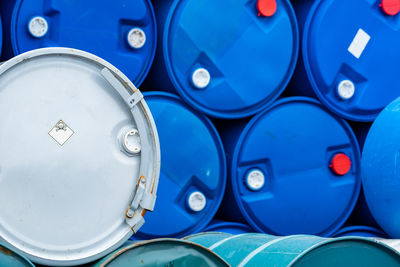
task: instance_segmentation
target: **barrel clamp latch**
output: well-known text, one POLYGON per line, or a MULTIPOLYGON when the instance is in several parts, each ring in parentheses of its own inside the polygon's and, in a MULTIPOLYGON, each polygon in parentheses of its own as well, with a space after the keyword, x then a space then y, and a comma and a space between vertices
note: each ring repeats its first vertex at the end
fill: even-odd
POLYGON ((139 179, 135 195, 133 200, 130 206, 126 211, 125 215, 127 223, 135 234, 139 229, 145 222, 142 214, 138 213, 139 204, 144 210, 148 210, 153 211, 156 197, 152 194, 145 192, 146 188, 146 184, 147 180, 143 175, 139 179))

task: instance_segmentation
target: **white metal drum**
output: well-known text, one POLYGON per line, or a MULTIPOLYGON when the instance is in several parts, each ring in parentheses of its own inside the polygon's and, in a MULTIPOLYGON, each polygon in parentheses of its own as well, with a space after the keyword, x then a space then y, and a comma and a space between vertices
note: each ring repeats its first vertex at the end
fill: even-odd
POLYGON ((99 258, 120 246, 144 223, 143 216, 147 210, 153 210, 155 202, 160 166, 160 156, 158 136, 152 116, 140 92, 126 77, 110 64, 95 56, 78 50, 65 48, 46 48, 25 53, 6 62, 0 66, 0 242, 5 242, 20 251, 36 263, 62 266, 83 264, 99 258))

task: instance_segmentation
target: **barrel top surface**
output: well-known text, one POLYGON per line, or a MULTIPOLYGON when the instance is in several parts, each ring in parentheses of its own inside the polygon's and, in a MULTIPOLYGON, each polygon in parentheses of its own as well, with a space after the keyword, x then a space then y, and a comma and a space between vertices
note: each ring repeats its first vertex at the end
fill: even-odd
POLYGON ((186 240, 172 239, 154 239, 156 240, 144 241, 124 247, 114 252, 96 264, 95 266, 109 267, 118 266, 158 266, 162 267, 167 266, 207 266, 216 267, 229 266, 223 259, 209 249, 206 248, 200 245, 186 240))
POLYGON ((269 109, 253 118, 244 129, 236 145, 231 168, 233 193, 241 211, 250 225, 256 230, 278 235, 286 235, 302 233, 328 236, 340 228, 350 214, 357 200, 360 189, 360 154, 358 144, 353 132, 346 122, 325 110, 317 101, 308 98, 294 97, 280 100, 269 109), (332 164, 338 154, 351 163, 347 173, 338 174, 333 171, 332 164), (264 179, 263 185, 255 190, 244 182, 254 170, 259 171, 264 179))
POLYGON ((142 205, 131 209, 142 215, 152 206, 143 204, 151 201, 157 189, 160 161, 160 154, 157 132, 150 112, 140 93, 126 77, 110 64, 95 56, 78 50, 66 48, 45 48, 25 53, 6 62, 0 66, 0 122, 2 126, 0 145, 0 202, 9 204, 0 206, 0 239, 20 251, 34 262, 52 265, 72 265, 81 264, 100 257, 120 246, 132 233, 130 222, 135 221, 139 225, 141 217, 134 216, 132 220, 124 217, 135 196, 142 205), (126 101, 136 95, 138 102, 130 108, 126 101), (136 194, 140 188, 144 188, 141 194, 136 194))
POLYGON ((359 237, 340 237, 342 238, 331 239, 323 243, 317 244, 297 257, 289 266, 292 267, 310 267, 325 266, 329 267, 340 266, 346 267, 359 266, 371 267, 380 266, 385 266, 395 267, 400 265, 400 255, 397 251, 385 244, 371 239, 359 237))
POLYGON ((157 35, 155 17, 150 0, 127 1, 123 0, 114 0, 111 5, 108 0, 85 1, 51 1, 41 0, 37 1, 27 0, 15 0, 11 21, 8 24, 10 35, 4 37, 9 38, 15 55, 31 50, 44 47, 71 47, 90 52, 107 60, 116 66, 131 79, 137 87, 142 83, 150 68, 155 54, 157 35), (136 39, 145 40, 140 46, 131 47, 128 38, 131 29, 139 29, 139 33, 136 32, 136 39), (42 25, 47 26, 39 38, 31 34, 29 26, 36 20, 36 29, 42 25))
POLYGON ((134 238, 181 237, 201 230, 209 223, 216 212, 222 199, 226 182, 226 163, 224 150, 219 136, 211 121, 204 115, 190 108, 175 95, 162 92, 145 92, 144 96, 154 117, 155 122, 158 128, 162 155, 166 155, 162 160, 161 175, 159 189, 157 193, 158 200, 156 206, 157 212, 146 214, 146 223, 134 238))
POLYGON ((386 107, 377 118, 372 125, 366 139, 364 146, 362 160, 362 176, 363 188, 366 201, 371 213, 378 224, 387 234, 393 238, 400 238, 400 230, 397 224, 397 220, 399 212, 400 198, 398 191, 400 189, 398 169, 399 170, 400 129, 398 126, 400 122, 400 97, 386 107))
POLYGON ((381 1, 374 1, 356 0, 352 1, 340 0, 317 0, 310 11, 304 28, 303 45, 303 57, 308 76, 316 94, 323 104, 336 113, 347 119, 359 121, 373 121, 381 110, 400 94, 397 71, 400 67, 400 53, 398 49, 400 45, 400 37, 398 33, 400 26, 399 16, 388 16, 379 5, 381 1), (351 86, 340 87, 341 81, 348 81, 352 83, 343 83, 351 86), (379 70, 375 67, 379 65, 379 70))
POLYGON ((188 240, 204 245, 212 250, 228 262, 232 266, 262 266, 266 264, 272 266, 285 266, 296 267, 305 266, 309 267, 318 266, 343 266, 347 267, 354 266, 369 266, 367 267, 379 266, 380 261, 383 265, 381 266, 398 266, 400 260, 399 253, 394 249, 384 243, 391 240, 377 240, 361 237, 322 238, 322 237, 308 235, 274 236, 256 233, 254 234, 229 235, 224 233, 209 232, 207 233, 201 233, 187 237, 188 240))
POLYGON ((279 96, 286 86, 294 70, 298 55, 299 37, 296 19, 290 2, 286 0, 277 0, 277 12, 270 17, 260 16, 255 3, 244 0, 240 0, 227 4, 221 1, 207 0, 202 1, 186 0, 184 1, 175 1, 170 10, 164 29, 163 50, 167 68, 170 78, 178 92, 190 105, 214 117, 227 118, 238 118, 252 115, 269 105, 279 96))

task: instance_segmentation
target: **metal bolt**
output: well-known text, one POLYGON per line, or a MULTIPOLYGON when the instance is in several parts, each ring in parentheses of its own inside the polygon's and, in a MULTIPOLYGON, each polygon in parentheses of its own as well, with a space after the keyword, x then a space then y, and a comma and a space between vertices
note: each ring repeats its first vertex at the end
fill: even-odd
POLYGON ((144 45, 146 41, 146 36, 144 32, 144 31, 139 28, 134 28, 130 30, 127 35, 127 41, 130 47, 136 49, 142 48, 144 45))
POLYGON ((262 189, 264 187, 265 183, 265 176, 263 172, 261 170, 257 169, 254 169, 249 172, 248 173, 246 177, 246 184, 249 189, 253 191, 258 191, 262 189))
POLYGON ((199 68, 195 70, 192 75, 192 82, 194 86, 198 89, 202 89, 206 88, 209 84, 211 80, 211 78, 210 74, 208 70, 204 68, 199 68))
POLYGON ((354 83, 350 80, 342 80, 339 84, 337 88, 338 96, 344 100, 347 100, 353 97, 353 96, 355 92, 355 87, 354 83))
POLYGON ((130 208, 126 214, 127 217, 129 218, 133 218, 134 214, 134 213, 130 208))
POLYGON ((146 178, 143 177, 141 180, 141 183, 144 184, 146 183, 146 178))
POLYGON ((33 37, 37 38, 41 38, 47 34, 48 30, 48 24, 46 19, 40 16, 36 16, 31 19, 28 24, 28 30, 33 37))

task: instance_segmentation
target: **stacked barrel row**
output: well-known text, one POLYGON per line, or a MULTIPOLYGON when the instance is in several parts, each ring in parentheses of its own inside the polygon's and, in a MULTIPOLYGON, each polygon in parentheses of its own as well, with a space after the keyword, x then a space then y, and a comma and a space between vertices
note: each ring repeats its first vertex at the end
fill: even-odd
POLYGON ((237 231, 230 226, 237 225, 240 233, 246 226, 254 231, 277 235, 308 234, 323 236, 354 235, 387 237, 370 214, 361 190, 361 148, 370 124, 384 107, 398 96, 395 75, 391 74, 398 64, 395 59, 399 54, 392 45, 386 49, 380 49, 387 40, 397 21, 397 14, 389 14, 387 4, 376 1, 369 3, 357 0, 350 4, 344 1, 237 1, 233 4, 213 1, 153 1, 158 27, 158 45, 154 63, 142 88, 155 92, 148 93, 150 106, 156 114, 156 122, 159 127, 163 159, 160 199, 166 199, 158 203, 163 211, 149 215, 148 223, 134 239, 145 239, 165 236, 179 237, 216 226, 226 226, 226 231, 237 231), (175 114, 164 106, 170 106, 173 96, 179 108, 197 116, 205 131, 193 125, 193 118, 183 119, 181 112, 175 114), (358 15, 342 21, 342 16, 355 10, 358 15), (371 64, 381 65, 386 71, 375 72, 371 64), (214 213, 217 220, 208 226, 214 213))
POLYGON ((307 234, 327 237, 351 235, 400 237, 396 227, 398 186, 396 182, 398 150, 396 146, 398 106, 395 102, 384 111, 369 134, 362 162, 361 152, 369 127, 383 109, 400 95, 397 72, 400 54, 397 44, 400 16, 390 1, 300 0, 240 0, 234 1, 196 0, 112 1, 66 1, 14 0, 1 3, 3 30, 3 60, 36 48, 58 46, 81 49, 106 59, 127 75, 135 85, 141 88, 155 120, 160 138, 162 160, 160 181, 155 211, 146 217, 146 222, 133 239, 148 239, 162 237, 182 237, 205 230, 216 230, 234 233, 255 232, 277 235, 307 234), (360 194, 362 179, 365 194, 360 194))

